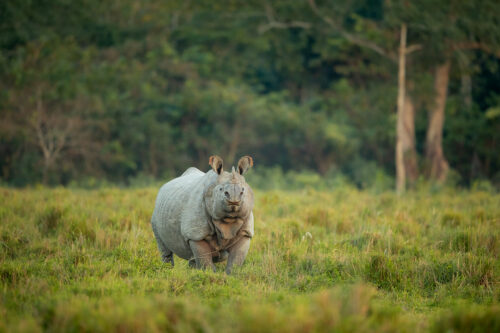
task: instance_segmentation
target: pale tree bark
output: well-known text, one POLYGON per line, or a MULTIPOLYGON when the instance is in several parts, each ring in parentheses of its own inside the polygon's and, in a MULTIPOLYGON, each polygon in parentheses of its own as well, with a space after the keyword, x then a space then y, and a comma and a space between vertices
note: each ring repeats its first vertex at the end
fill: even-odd
POLYGON ((437 67, 436 66, 434 87, 435 93, 434 106, 433 104, 429 111, 429 120, 426 141, 426 146, 427 172, 430 178, 439 182, 444 182, 447 176, 449 170, 449 166, 442 149, 442 140, 445 115, 445 107, 446 103, 450 69, 451 63, 449 59, 442 64, 437 67))
POLYGON ((415 124, 414 126, 415 110, 412 101, 406 91, 406 55, 409 51, 406 46, 407 28, 404 23, 401 28, 399 55, 398 68, 398 95, 397 104, 396 149, 395 153, 396 167, 396 189, 399 194, 405 191, 407 182, 413 184, 418 176, 418 172, 415 143, 415 124))
POLYGON ((404 165, 404 159, 403 140, 402 138, 404 130, 403 116, 404 112, 406 89, 405 77, 406 47, 407 28, 404 23, 401 28, 399 53, 398 70, 398 93, 397 104, 396 147, 396 154, 395 158, 396 162, 396 189, 399 194, 405 191, 406 179, 406 171, 404 165))
MULTIPOLYGON (((397 136, 395 158, 396 156, 396 188, 399 193, 404 192, 407 180, 412 183, 417 179, 418 173, 415 143, 414 118, 414 109, 412 101, 406 96, 405 81, 405 77, 406 55, 422 49, 422 45, 417 44, 406 46, 407 27, 406 24, 402 24, 398 57, 392 52, 386 50, 377 44, 360 36, 347 31, 337 22, 333 19, 325 15, 317 6, 315 0, 308 0, 310 8, 324 22, 336 31, 349 42, 353 44, 373 51, 387 59, 398 63, 398 77, 397 124, 397 136)), ((275 28, 284 28, 297 27, 308 29, 313 26, 307 22, 295 22, 282 23, 275 20, 271 7, 267 4, 267 15, 269 24, 260 28, 260 33, 275 28)))
POLYGON ((413 186, 418 177, 418 168, 416 147, 415 130, 415 107, 412 100, 408 94, 405 99, 405 103, 403 116, 402 123, 403 121, 404 130, 401 134, 402 141, 403 145, 403 157, 407 183, 408 185, 413 186))
MULTIPOLYGON (((431 108, 429 114, 429 121, 427 133, 426 144, 427 174, 430 178, 441 182, 445 181, 449 170, 449 166, 442 149, 442 139, 445 115, 445 109, 451 63, 449 57, 444 63, 436 67, 435 74, 435 85, 434 83, 435 97, 434 104, 431 108)), ((464 42, 451 45, 451 51, 459 51, 459 58, 463 71, 461 80, 462 86, 461 92, 463 97, 464 104, 469 108, 472 103, 471 89, 472 85, 470 75, 465 68, 469 66, 469 60, 462 52, 466 50, 480 50, 484 52, 500 58, 500 50, 493 49, 488 45, 477 42, 464 42)))

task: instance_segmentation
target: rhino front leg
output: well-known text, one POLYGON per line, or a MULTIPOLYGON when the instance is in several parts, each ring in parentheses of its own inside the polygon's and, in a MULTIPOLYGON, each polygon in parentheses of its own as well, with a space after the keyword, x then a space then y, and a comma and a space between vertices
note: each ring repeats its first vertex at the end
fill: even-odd
POLYGON ((196 241, 190 239, 189 244, 193 254, 196 261, 196 267, 198 268, 205 269, 209 267, 215 272, 216 269, 212 259, 212 253, 213 251, 208 243, 204 240, 196 241))
POLYGON ((239 266, 243 264, 249 249, 250 243, 250 237, 244 236, 236 243, 229 249, 229 253, 228 262, 226 268, 226 274, 231 274, 232 266, 235 265, 239 266))

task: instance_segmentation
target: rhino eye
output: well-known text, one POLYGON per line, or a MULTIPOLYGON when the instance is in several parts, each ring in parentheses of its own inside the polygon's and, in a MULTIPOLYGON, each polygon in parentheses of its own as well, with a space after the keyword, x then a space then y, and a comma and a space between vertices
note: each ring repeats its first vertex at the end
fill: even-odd
POLYGON ((220 187, 219 190, 222 191, 222 187, 220 187))

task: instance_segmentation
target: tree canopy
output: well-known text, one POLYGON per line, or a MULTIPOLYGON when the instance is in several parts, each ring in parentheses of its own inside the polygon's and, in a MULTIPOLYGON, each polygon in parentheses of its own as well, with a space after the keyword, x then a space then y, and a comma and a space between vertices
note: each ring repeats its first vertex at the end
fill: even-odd
POLYGON ((396 132, 397 56, 400 24, 408 25, 408 44, 419 50, 408 56, 407 74, 415 107, 416 149, 420 164, 424 164, 428 111, 434 107, 433 77, 435 68, 447 61, 451 64, 442 144, 445 156, 458 181, 465 185, 483 177, 500 185, 500 85, 500 40, 499 3, 495 1, 356 1, 154 1, 150 0, 134 1, 59 0, 53 1, 6 0, 0 3, 0 177, 3 183, 18 186, 34 183, 63 184, 92 178, 125 183, 137 177, 168 178, 193 165, 206 170, 209 155, 220 154, 231 164, 242 154, 253 154, 257 165, 296 171, 311 170, 324 175, 341 174, 362 187, 372 182, 374 172, 394 176, 394 147, 396 132))

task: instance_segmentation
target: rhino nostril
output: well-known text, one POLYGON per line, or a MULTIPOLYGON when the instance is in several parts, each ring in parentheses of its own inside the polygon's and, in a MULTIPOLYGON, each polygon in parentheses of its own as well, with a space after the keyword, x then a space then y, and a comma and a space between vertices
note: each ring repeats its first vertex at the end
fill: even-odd
POLYGON ((226 190, 225 193, 224 193, 227 198, 231 197, 230 196, 228 192, 226 190))

